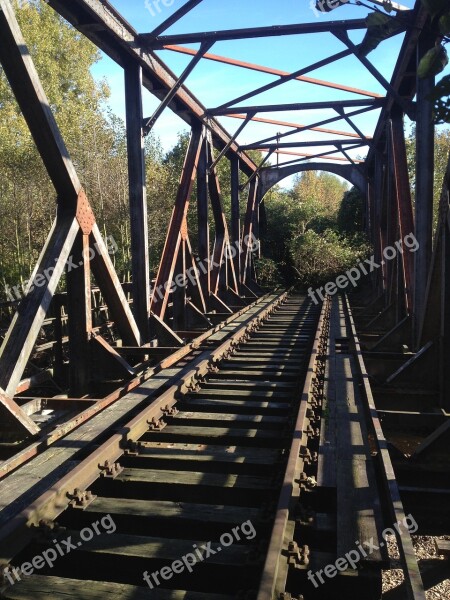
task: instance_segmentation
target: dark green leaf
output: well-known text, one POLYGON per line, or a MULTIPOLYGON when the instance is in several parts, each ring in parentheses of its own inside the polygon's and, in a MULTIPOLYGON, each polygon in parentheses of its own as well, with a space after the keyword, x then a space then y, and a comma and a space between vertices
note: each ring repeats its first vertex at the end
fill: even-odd
POLYGON ((374 12, 369 14, 365 20, 368 28, 369 29, 376 27, 381 27, 387 24, 391 19, 388 15, 386 15, 380 12, 374 12))
POLYGON ((375 13, 370 13, 366 19, 366 23, 368 28, 360 48, 360 54, 366 56, 369 52, 373 50, 384 40, 404 30, 406 23, 398 16, 394 18, 379 12, 373 12, 375 13))
POLYGON ((448 12, 440 17, 439 22, 439 27, 440 31, 444 36, 450 34, 450 12, 448 12))
POLYGON ((419 78, 424 79, 440 73, 448 63, 448 56, 446 50, 442 45, 438 45, 429 50, 422 58, 418 67, 417 74, 419 78))

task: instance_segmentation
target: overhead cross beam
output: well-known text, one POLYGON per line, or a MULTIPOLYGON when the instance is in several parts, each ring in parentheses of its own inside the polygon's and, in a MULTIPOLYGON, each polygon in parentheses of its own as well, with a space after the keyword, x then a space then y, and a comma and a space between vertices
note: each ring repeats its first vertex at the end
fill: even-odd
MULTIPOLYGON (((279 132, 277 134, 253 143, 259 145, 260 145, 284 138, 304 131, 315 131, 355 138, 360 138, 358 134, 351 132, 346 132, 338 130, 325 129, 320 126, 341 120, 343 118, 339 115, 308 125, 304 125, 288 122, 258 117, 254 117, 250 120, 264 123, 289 127, 294 127, 294 129, 283 133, 279 132)), ((354 116, 373 110, 373 107, 366 107, 347 114, 347 117, 354 116)), ((226 117, 245 119, 245 115, 231 114, 226 117)), ((368 136, 362 136, 366 139, 372 139, 368 136)))
MULTIPOLYGON (((205 53, 203 59, 229 65, 235 67, 251 70, 281 77, 291 76, 289 72, 239 60, 209 53, 205 53)), ((301 82, 339 90, 373 98, 382 96, 377 93, 332 82, 310 77, 303 75, 297 75, 292 78, 301 82)), ((197 54, 196 50, 182 46, 172 45, 167 45, 163 49, 193 56, 197 54)))
POLYGON ((139 37, 140 41, 146 44, 153 49, 160 49, 167 45, 193 43, 200 43, 206 41, 225 41, 241 39, 248 39, 266 37, 274 37, 290 35, 332 32, 338 29, 350 30, 361 29, 366 29, 367 26, 364 19, 304 23, 285 25, 216 31, 191 33, 159 36, 154 38, 152 34, 141 34, 139 37))
POLYGON ((203 1, 201 0, 189 0, 169 17, 165 20, 158 26, 149 34, 148 33, 149 38, 155 38, 170 27, 177 22, 184 16, 199 4, 203 1))
MULTIPOLYGON (((315 147, 313 146, 327 146, 331 145, 335 146, 346 145, 354 145, 356 140, 334 139, 329 139, 325 140, 319 140, 296 142, 285 143, 275 144, 267 144, 263 146, 256 146, 252 144, 240 146, 245 149, 264 150, 274 150, 286 148, 315 147)), ((364 140, 360 140, 362 145, 369 143, 364 140)))
MULTIPOLYGON (((152 116, 144 122, 144 134, 148 135, 154 125, 163 112, 169 105, 169 104, 175 96, 178 91, 199 62, 204 54, 213 44, 213 42, 206 42, 201 44, 201 47, 199 51, 193 58, 184 70, 173 86, 168 92, 163 100, 154 112, 152 116)), ((232 140, 227 143, 227 151, 231 146, 233 140, 232 140)))
MULTIPOLYGON (((125 21, 118 11, 106 0, 73 0, 69 3, 65 0, 48 0, 48 4, 118 64, 123 67, 131 60, 136 61, 143 69, 143 86, 161 100, 177 82, 177 77, 145 43, 135 29, 125 21)), ((205 109, 197 98, 186 88, 182 86, 169 104, 169 108, 190 125, 206 125, 212 133, 214 144, 220 151, 229 141, 230 136, 216 120, 206 118, 205 109)), ((249 176, 257 167, 249 157, 239 152, 237 144, 232 144, 228 152, 230 157, 238 153, 242 170, 249 176)))
POLYGON ((369 106, 375 108, 381 107, 384 102, 385 98, 378 98, 376 99, 362 99, 352 100, 330 101, 296 103, 282 104, 230 107, 224 108, 217 108, 207 109, 207 114, 213 116, 233 114, 237 112, 248 113, 273 112, 322 109, 323 110, 350 107, 358 107, 369 106))
MULTIPOLYGON (((302 157, 302 160, 306 158, 308 159, 313 158, 319 158, 325 155, 328 155, 328 160, 331 160, 345 162, 361 163, 365 162, 361 160, 339 157, 334 157, 331 155, 337 151, 318 154, 302 153, 291 151, 276 150, 275 153, 281 155, 290 155, 295 156, 302 157)), ((302 162, 297 159, 293 160, 284 162, 278 165, 274 165, 268 168, 275 168, 298 162, 302 162)))
POLYGON ((333 32, 337 39, 346 45, 371 74, 384 88, 391 96, 403 109, 408 116, 412 119, 414 118, 414 108, 411 102, 401 96, 393 86, 389 83, 366 57, 359 52, 359 47, 352 42, 349 37, 347 31, 341 30, 337 30, 333 32))

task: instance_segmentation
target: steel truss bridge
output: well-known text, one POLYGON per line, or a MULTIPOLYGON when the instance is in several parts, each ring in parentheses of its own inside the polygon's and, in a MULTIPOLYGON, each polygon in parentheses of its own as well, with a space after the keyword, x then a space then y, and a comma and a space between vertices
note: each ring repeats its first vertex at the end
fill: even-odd
MULTIPOLYGON (((113 515, 118 532, 86 543, 77 553, 78 567, 64 557, 58 565, 21 578, 4 570, 2 596, 10 600, 46 599, 65 592, 68 598, 98 599, 109 593, 134 600, 152 597, 168 600, 229 600, 233 598, 381 598, 381 571, 393 567, 382 532, 413 513, 423 534, 449 535, 448 495, 450 390, 446 375, 450 360, 450 233, 449 206, 450 162, 443 182, 437 230, 433 231, 434 153, 433 105, 429 97, 435 80, 417 78, 417 63, 430 47, 429 13, 419 0, 411 11, 397 6, 394 14, 402 14, 396 65, 389 81, 362 51, 367 21, 318 19, 314 22, 173 34, 191 11, 207 10, 201 0, 188 0, 150 33, 138 33, 107 0, 47 0, 47 4, 124 69, 132 270, 131 282, 121 283, 98 227, 94 211, 66 147, 9 0, 0 0, 0 62, 56 192, 56 217, 31 279, 44 284, 30 286, 21 302, 1 305, 4 336, 0 352, 0 484, 0 556, 7 570, 31 560, 58 530, 79 532, 100 515, 113 515), (329 171, 351 182, 364 196, 364 227, 381 268, 371 272, 356 296, 328 298, 317 308, 307 297, 291 292, 262 290, 256 267, 265 225, 265 197, 284 178, 308 170, 329 171), (192 130, 156 279, 150 280, 144 141, 166 109, 181 118, 192 130), (319 43, 331 35, 343 48, 327 57, 288 72, 211 53, 214 43, 267 38, 268 45, 288 35, 291 47, 306 34, 319 43), (191 578, 184 574, 150 592, 143 574, 146 559, 155 572, 185 554, 196 539, 221 541, 220 533, 248 520, 256 523, 258 545, 249 538, 200 567, 191 578), (223 82, 223 104, 205 107, 186 85, 187 77, 207 61, 268 75, 269 83, 237 96, 231 78, 223 82), (383 90, 382 94, 312 77, 316 70, 350 57, 355 61, 350 83, 367 71, 383 90), (378 540, 378 550, 335 578, 337 570, 321 588, 310 577, 346 554, 354 540, 378 540), (296 81, 316 87, 317 101, 255 105, 256 97, 296 81), (416 125, 415 201, 411 199, 404 126, 405 116, 416 125), (231 221, 225 216, 217 171, 219 160, 231 163, 231 221), (418 248, 384 261, 384 250, 411 233, 418 248), (187 217, 195 186, 199 243, 192 247, 187 217), (161 58, 165 53, 189 56, 187 66, 176 75, 161 58), (360 130, 358 116, 376 111, 379 119, 371 136, 360 130), (159 101, 151 117, 143 113, 144 88, 159 101), (304 125, 304 111, 328 111, 332 116, 304 125), (294 122, 278 120, 273 112, 295 112, 294 122), (420 438, 409 453, 405 448, 409 436, 420 438), (262 151, 259 165, 250 158, 249 150, 262 151), (56 293, 61 277, 66 277, 66 293, 56 293), (69 257, 82 268, 65 272, 69 257), (299 133, 327 135, 299 141, 299 133), (239 123, 231 135, 223 123, 239 123), (241 200, 247 207, 241 223, 241 200)), ((447 558, 425 568, 416 559, 410 531, 395 532, 404 582, 384 598, 425 599, 425 590, 449 577, 448 542, 438 542, 438 552, 447 558)))

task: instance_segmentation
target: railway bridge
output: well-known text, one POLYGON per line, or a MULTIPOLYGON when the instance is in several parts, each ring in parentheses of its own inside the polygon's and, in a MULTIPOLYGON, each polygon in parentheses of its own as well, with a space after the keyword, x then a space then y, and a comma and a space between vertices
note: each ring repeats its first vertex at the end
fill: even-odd
POLYGON ((108 0, 45 0, 48 5, 124 70, 132 278, 124 283, 114 268, 89 198, 68 151, 9 0, 0 0, 0 63, 56 192, 56 217, 22 300, 1 304, 0 373, 0 597, 9 600, 99 600, 104 597, 132 600, 298 600, 342 598, 355 600, 449 598, 450 391, 446 376, 450 361, 450 225, 449 208, 450 162, 442 183, 437 227, 433 226, 435 152, 434 73, 418 77, 418 65, 438 40, 432 2, 419 0, 410 8, 386 1, 370 7, 358 1, 363 17, 337 21, 345 2, 317 3, 308 22, 220 30, 208 0, 186 0, 177 8, 163 2, 168 16, 150 33, 138 32, 108 0), (327 171, 348 180, 364 196, 364 230, 374 250, 352 293, 312 294, 300 289, 262 289, 256 265, 264 249, 265 206, 269 191, 287 177, 309 170, 327 171), (178 115, 191 132, 159 267, 153 279, 150 273, 144 142, 164 112, 178 115), (291 53, 306 37, 315 49, 330 40, 337 51, 311 63, 298 51, 299 69, 284 71, 210 52, 214 45, 286 42, 291 53), (238 95, 231 76, 223 79, 223 104, 205 107, 185 81, 207 61, 227 68, 267 74, 267 84, 238 95), (310 77, 310 73, 352 58, 353 69, 343 84, 310 77), (367 56, 377 43, 399 53, 390 79, 367 56), (220 161, 230 162, 231 219, 224 210, 217 168, 220 161), (416 151, 412 188, 405 140, 405 119, 414 124, 416 151), (211 8, 211 30, 186 32, 186 18, 211 8), (299 102, 277 103, 284 86, 299 85, 299 102), (174 53, 185 56, 184 66, 175 74, 163 58, 174 53), (145 89, 158 100, 152 116, 144 113, 143 96, 145 89), (381 93, 350 86, 369 74, 381 93), (374 118, 373 136, 363 133, 360 115, 374 118), (303 85, 314 86, 318 100, 302 102, 303 85), (276 120, 276 112, 295 112, 295 122, 276 120), (191 243, 189 223, 197 222, 196 244, 191 243), (307 115, 328 114, 307 125, 307 115), (196 216, 188 210, 195 194, 196 216), (80 268, 67 269, 68 259, 80 268))

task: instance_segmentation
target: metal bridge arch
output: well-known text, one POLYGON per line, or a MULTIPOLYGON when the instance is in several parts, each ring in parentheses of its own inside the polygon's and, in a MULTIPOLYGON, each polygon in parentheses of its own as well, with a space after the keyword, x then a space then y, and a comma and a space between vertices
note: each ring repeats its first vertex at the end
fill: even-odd
POLYGON ((365 196, 367 192, 368 179, 363 168, 352 165, 339 165, 328 163, 309 162, 300 164, 283 167, 263 169, 260 174, 260 181, 259 192, 261 201, 271 188, 285 178, 291 175, 306 171, 317 170, 330 172, 339 176, 345 179, 354 185, 365 196))

